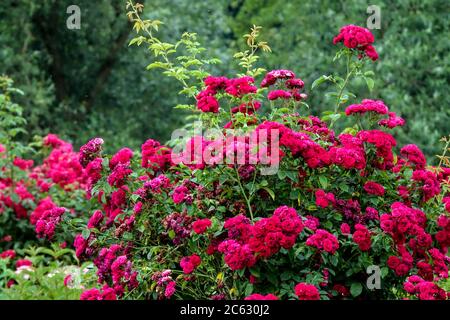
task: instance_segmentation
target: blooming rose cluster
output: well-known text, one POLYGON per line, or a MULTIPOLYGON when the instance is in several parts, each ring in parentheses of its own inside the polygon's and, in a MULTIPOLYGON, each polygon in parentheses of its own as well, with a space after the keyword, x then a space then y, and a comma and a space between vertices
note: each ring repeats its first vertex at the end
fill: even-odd
POLYGON ((412 180, 417 182, 420 184, 419 189, 421 189, 423 202, 427 202, 428 201, 440 193, 440 184, 435 173, 427 170, 415 170, 412 176, 412 180))
POLYGON ((94 262, 97 268, 97 274, 100 282, 107 282, 110 278, 115 294, 122 296, 127 287, 129 291, 138 286, 137 277, 137 272, 132 270, 132 263, 127 257, 123 248, 120 245, 114 244, 107 248, 102 248, 94 262))
POLYGON ((184 213, 179 213, 175 212, 166 216, 162 221, 162 225, 167 231, 167 235, 170 231, 174 231, 174 236, 172 240, 175 245, 180 244, 184 239, 189 237, 192 229, 193 217, 188 215, 184 213))
POLYGON ((130 167, 126 164, 122 164, 118 163, 114 168, 110 175, 108 176, 107 181, 111 186, 120 187, 124 185, 126 180, 131 173, 133 172, 130 167))
POLYGON ((97 228, 104 218, 104 217, 103 213, 99 210, 96 210, 92 215, 89 220, 87 226, 89 228, 97 228))
POLYGON ((15 157, 13 161, 13 165, 17 167, 22 170, 27 170, 34 166, 34 161, 32 160, 26 160, 19 157, 15 157))
POLYGON ((195 221, 192 225, 194 232, 198 234, 203 234, 211 225, 211 220, 207 218, 203 219, 199 219, 195 221))
POLYGON ((330 156, 326 149, 321 146, 310 138, 307 134, 295 131, 288 129, 283 132, 280 139, 280 144, 285 147, 288 148, 294 157, 302 157, 310 168, 315 168, 322 167, 326 166, 330 164, 330 156))
POLYGON ((62 216, 67 210, 66 208, 58 207, 54 207, 54 208, 43 211, 39 218, 36 222, 35 230, 38 238, 46 238, 51 240, 53 237, 57 226, 61 221, 62 216))
POLYGON ((392 149, 397 145, 395 138, 391 135, 385 132, 378 130, 364 130, 359 132, 356 136, 357 138, 366 143, 375 147, 375 152, 376 158, 373 160, 372 165, 377 168, 381 170, 388 170, 393 168, 394 164, 394 158, 392 149))
POLYGON ((332 163, 343 168, 348 169, 353 169, 353 168, 361 170, 366 167, 366 160, 364 147, 363 143, 360 139, 349 134, 341 134, 338 136, 339 146, 337 143, 329 149, 329 156, 332 163))
POLYGON ((306 245, 310 246, 315 247, 319 250, 323 250, 331 254, 333 254, 338 250, 339 246, 339 242, 335 236, 327 231, 322 229, 317 229, 314 234, 308 237, 306 241, 306 245))
POLYGON ((384 102, 380 100, 375 100, 365 99, 359 104, 355 104, 351 105, 346 108, 345 112, 347 116, 357 114, 365 114, 366 112, 370 112, 376 114, 383 115, 388 113, 388 108, 384 103, 384 102))
POLYGON ((378 125, 392 129, 396 127, 404 126, 406 122, 405 121, 404 119, 399 116, 394 112, 388 112, 388 118, 386 119, 381 119, 378 123, 378 125))
POLYGON ((378 196, 382 196, 385 194, 385 190, 383 186, 373 181, 367 181, 364 185, 363 187, 365 191, 369 194, 378 196))
POLYGON ((69 143, 61 139, 55 135, 49 135, 44 138, 43 145, 52 149, 49 155, 44 159, 42 164, 33 168, 30 177, 36 181, 42 192, 48 191, 51 185, 50 181, 61 186, 62 187, 68 189, 76 185, 84 189, 84 185, 86 184, 83 167, 79 162, 79 154, 73 150, 73 146, 69 143))
POLYGON ((225 77, 217 77, 209 76, 204 79, 205 89, 196 96, 197 104, 197 108, 203 112, 208 112, 217 113, 220 106, 216 96, 221 91, 235 97, 241 98, 246 95, 252 93, 256 93, 257 89, 253 84, 255 79, 249 76, 245 76, 238 78, 229 79, 225 77))
POLYGON ((252 266, 258 259, 267 258, 277 253, 281 248, 290 249, 295 244, 296 239, 303 229, 302 219, 294 209, 287 206, 281 206, 275 210, 271 217, 261 219, 251 226, 249 219, 242 215, 227 219, 223 227, 228 230, 228 239, 224 241, 219 245, 218 250, 225 254, 225 261, 232 270, 240 269, 252 266))
POLYGON ((420 275, 428 279, 433 279, 433 272, 438 277, 448 277, 448 268, 445 261, 444 255, 438 250, 432 247, 433 241, 431 235, 425 231, 427 220, 426 215, 420 210, 409 207, 400 202, 396 202, 391 205, 391 214, 384 214, 380 217, 380 221, 382 230, 390 234, 395 242, 398 253, 398 256, 390 256, 387 262, 388 266, 395 271, 398 276, 406 275, 413 267, 415 261, 420 275))
POLYGON ((80 300, 117 300, 117 297, 114 290, 106 285, 104 285, 100 290, 96 288, 91 289, 83 291, 83 292, 80 297, 80 300))
POLYGON ((420 300, 447 300, 447 293, 437 285, 434 282, 426 281, 419 276, 414 275, 407 278, 407 280, 404 284, 404 288, 406 292, 416 295, 420 300))
POLYGON ((142 145, 141 149, 142 155, 142 159, 141 163, 143 168, 149 168, 155 171, 163 171, 167 169, 172 163, 171 158, 171 149, 167 147, 162 145, 157 141, 149 139, 142 145))
POLYGON ((353 240, 359 247, 361 251, 368 251, 371 247, 371 238, 370 233, 367 228, 367 227, 361 224, 356 224, 355 227, 355 231, 353 234, 353 240))
POLYGON ((347 48, 359 50, 361 52, 365 53, 371 60, 376 61, 378 58, 378 54, 373 46, 374 38, 373 34, 368 29, 354 25, 348 25, 341 28, 339 34, 333 39, 333 43, 336 44, 342 42, 347 48))
POLYGON ((100 138, 94 138, 80 148, 79 159, 81 165, 85 168, 89 163, 90 162, 96 158, 99 157, 102 150, 102 146, 104 142, 104 140, 100 138))
POLYGON ((310 132, 319 136, 325 141, 332 143, 335 141, 334 131, 328 128, 327 124, 319 118, 311 115, 306 118, 301 118, 297 121, 300 126, 302 131, 310 132))
MULTIPOLYGON (((7 208, 11 209, 17 219, 25 219, 29 218, 32 225, 36 225, 37 221, 43 212, 56 206, 49 197, 41 198, 52 191, 59 188, 67 194, 85 189, 85 181, 83 169, 78 161, 78 153, 74 152, 71 144, 58 138, 56 135, 49 135, 43 139, 43 147, 49 147, 51 150, 47 157, 44 158, 42 164, 34 166, 33 161, 16 157, 13 162, 13 165, 23 171, 14 177, 18 180, 14 181, 9 178, 0 178, 0 214, 7 208), (43 202, 48 202, 45 204, 39 205, 43 202)), ((41 236, 53 234, 51 230, 58 222, 57 215, 55 211, 52 215, 55 219, 52 223, 45 223, 41 220, 39 228, 41 236)), ((50 219, 49 213, 46 213, 47 219, 50 219)), ((0 168, 3 172, 8 168, 0 168)))
POLYGON ((296 295, 298 296, 299 300, 320 300, 320 296, 319 291, 314 285, 306 283, 299 283, 295 286, 294 290, 296 295))
POLYGON ((317 189, 315 192, 316 202, 317 207, 326 208, 330 205, 334 205, 336 201, 333 193, 327 193, 322 189, 317 189))
POLYGON ((180 262, 180 265, 183 270, 184 273, 187 274, 191 274, 201 263, 201 259, 198 255, 194 254, 192 255, 187 257, 183 257, 180 262))
POLYGON ((237 270, 242 269, 246 267, 251 267, 255 264, 256 260, 253 253, 248 244, 242 244, 235 240, 224 240, 218 247, 218 251, 224 253, 224 259, 225 263, 229 266, 231 270, 237 270))
POLYGON ((166 270, 162 272, 155 272, 152 276, 152 280, 156 282, 156 291, 158 294, 160 298, 165 298, 169 299, 172 297, 176 290, 176 283, 171 276, 172 272, 171 270, 166 270))
POLYGON ((116 166, 120 164, 125 165, 129 165, 130 161, 133 156, 133 152, 131 149, 127 148, 122 148, 114 155, 112 157, 109 163, 110 169, 114 169, 116 166))
POLYGON ((262 219, 256 222, 251 228, 251 235, 248 242, 252 251, 261 257, 266 258, 278 252, 281 248, 290 249, 295 244, 296 239, 303 229, 302 219, 294 209, 287 206, 283 206, 276 209, 271 217, 262 219))
POLYGON ((424 155, 421 150, 417 147, 417 145, 412 144, 408 144, 401 148, 400 151, 401 156, 405 158, 407 161, 407 165, 414 165, 416 169, 423 170, 425 167, 426 163, 426 159, 424 155))
MULTIPOLYGON (((132 149, 122 148, 108 161, 91 144, 82 150, 87 163, 83 176, 89 190, 101 178, 109 182, 108 187, 95 193, 100 205, 87 222, 91 232, 87 238, 77 234, 74 244, 78 257, 94 259, 100 284, 107 284, 117 298, 139 285, 136 271, 144 265, 152 271, 152 296, 161 299, 174 297, 177 285, 171 270, 155 271, 173 267, 176 260, 184 274, 175 279, 184 279, 179 297, 200 295, 184 288, 192 284, 194 289, 201 280, 214 287, 214 291, 207 289, 206 298, 215 299, 234 297, 226 288, 231 278, 218 276, 215 280, 194 277, 197 267, 212 268, 211 261, 223 263, 236 273, 233 279, 241 288, 250 283, 257 293, 247 296, 248 300, 279 299, 287 296, 286 290, 268 291, 271 276, 281 280, 290 271, 301 270, 294 276, 298 283, 293 290, 300 300, 319 300, 322 293, 330 298, 344 298, 350 295, 349 285, 354 282, 353 274, 349 280, 345 268, 358 269, 358 252, 393 269, 385 280, 399 289, 407 276, 417 275, 422 281, 412 278, 404 290, 422 299, 443 297, 442 291, 432 283, 448 276, 448 258, 446 254, 450 241, 450 219, 444 213, 435 221, 427 218, 428 207, 418 207, 439 194, 442 182, 450 177, 450 170, 426 170, 426 159, 416 145, 406 145, 395 155, 396 140, 387 130, 404 124, 404 120, 389 110, 383 101, 366 99, 347 108, 346 115, 369 115, 369 123, 379 130, 347 130, 338 135, 319 118, 298 113, 279 115, 275 109, 270 122, 260 115, 261 102, 255 100, 257 90, 252 77, 231 78, 210 76, 204 79, 204 89, 197 96, 197 108, 203 112, 219 113, 222 99, 231 98, 230 122, 220 129, 227 133, 224 137, 214 139, 195 136, 188 140, 185 151, 178 155, 172 154, 172 150, 151 139, 142 144, 142 162, 139 168, 132 149), (258 171, 264 157, 252 153, 251 137, 261 142, 260 134, 267 134, 266 144, 260 150, 297 174, 284 182, 277 176, 267 178, 264 185, 258 171), (139 245, 149 243, 166 248, 157 251, 149 261, 139 245), (242 198, 232 180, 223 179, 227 173, 236 174, 240 186, 251 198, 242 198), (244 139, 229 133, 227 129, 242 126, 251 134, 244 139), (305 247, 310 255, 307 262, 296 259, 293 250, 305 247), (219 161, 232 156, 236 161, 219 168, 219 161), (112 241, 106 244, 95 229, 107 234, 112 241), (286 269, 287 273, 278 275, 273 271, 275 266, 286 269), (122 237, 126 229, 136 240, 122 237), (276 195, 271 194, 267 181, 280 183, 269 186, 276 195), (216 256, 201 260, 202 253, 216 256), (411 168, 413 173, 411 179, 405 177, 411 168), (210 159, 206 159, 205 152, 212 151, 210 159), (247 210, 252 212, 251 219, 246 216, 247 210), (296 209, 306 213, 302 217, 296 209), (347 257, 348 263, 340 264, 347 257)), ((266 74, 260 88, 268 88, 268 99, 289 106, 307 97, 301 93, 305 83, 289 70, 273 70, 266 74)), ((376 61, 377 56, 370 31, 356 26, 345 26, 335 40, 376 61)), ((50 198, 37 210, 34 219, 53 206, 50 198)), ((442 206, 450 211, 450 197, 444 194, 442 206)), ((93 297, 102 297, 99 289, 91 292, 93 297)), ((18 160, 17 165, 27 168, 27 163, 18 160)), ((52 136, 49 143, 61 144, 52 136)), ((17 191, 27 198, 26 190, 17 191)), ((364 296, 371 296, 372 292, 364 291, 364 296)))
POLYGON ((191 203, 192 201, 192 197, 190 193, 189 194, 189 189, 184 185, 180 185, 175 188, 172 195, 172 198, 175 204, 179 204, 184 202, 191 203))
POLYGON ((294 100, 299 101, 306 99, 307 95, 299 92, 304 86, 304 82, 299 78, 295 78, 295 73, 290 70, 282 70, 273 70, 267 73, 261 83, 261 88, 273 86, 278 82, 282 82, 282 86, 284 86, 286 90, 279 89, 273 90, 268 93, 268 100, 289 99, 293 98, 294 100))
POLYGON ((15 251, 10 249, 11 250, 2 251, 4 252, 0 253, 0 259, 14 259, 16 255, 16 252, 15 251))

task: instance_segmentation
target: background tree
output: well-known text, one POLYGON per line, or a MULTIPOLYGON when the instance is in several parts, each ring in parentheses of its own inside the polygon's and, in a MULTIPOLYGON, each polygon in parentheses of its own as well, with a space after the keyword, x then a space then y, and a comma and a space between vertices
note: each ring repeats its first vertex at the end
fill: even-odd
MULTIPOLYGON (((163 77, 156 71, 147 72, 144 68, 153 61, 145 51, 127 47, 131 28, 125 16, 125 0, 79 0, 75 2, 81 9, 81 30, 66 29, 67 8, 74 1, 64 0, 32 1, 3 0, 0 6, 0 73, 9 74, 26 93, 19 103, 24 107, 28 120, 28 132, 43 134, 53 131, 71 140, 78 146, 93 136, 101 136, 115 143, 112 148, 125 145, 136 148, 147 138, 168 139, 172 130, 182 125, 184 118, 183 111, 171 109, 178 103, 178 84, 163 77)), ((330 43, 342 25, 351 23, 365 26, 368 15, 366 11, 370 3, 364 0, 350 1, 326 0, 322 1, 244 0, 210 0, 198 1, 176 0, 141 1, 146 5, 148 17, 165 22, 160 31, 162 39, 173 42, 185 31, 197 32, 201 43, 210 50, 209 54, 220 58, 224 63, 208 71, 219 74, 234 71, 236 65, 226 57, 240 49, 242 36, 252 24, 263 26, 263 37, 269 41, 274 54, 261 56, 260 64, 268 68, 287 68, 295 71, 309 85, 331 67, 330 43)), ((401 0, 394 2, 380 2, 381 14, 381 30, 373 30, 380 59, 376 63, 376 71, 382 79, 370 93, 363 82, 350 83, 356 95, 382 99, 408 121, 407 125, 401 129, 399 142, 403 144, 415 142, 431 157, 438 152, 438 139, 448 133, 450 120, 448 85, 449 79, 450 43, 448 39, 450 21, 446 0, 401 0)), ((330 102, 325 97, 310 92, 308 102, 314 110, 325 110, 330 102)))

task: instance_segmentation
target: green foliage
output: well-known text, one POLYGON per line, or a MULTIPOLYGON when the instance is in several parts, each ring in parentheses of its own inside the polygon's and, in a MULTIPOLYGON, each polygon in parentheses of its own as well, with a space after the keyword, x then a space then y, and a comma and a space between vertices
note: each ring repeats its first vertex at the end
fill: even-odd
MULTIPOLYGON (((25 1, 4 0, 0 8, 1 21, 0 26, 0 71, 13 77, 26 94, 18 102, 25 107, 29 132, 45 134, 51 131, 71 139, 78 147, 94 135, 113 141, 112 150, 124 145, 136 147, 149 136, 167 141, 171 131, 184 123, 185 111, 180 109, 172 110, 180 101, 176 94, 180 86, 169 79, 144 72, 146 51, 126 50, 131 29, 125 16, 125 0, 77 1, 82 12, 80 30, 69 30, 65 27, 67 6, 73 3, 69 0, 25 1)), ((231 64, 230 53, 241 50, 240 38, 252 24, 264 26, 263 38, 270 42, 275 54, 261 58, 258 64, 270 69, 282 67, 296 71, 309 84, 329 70, 332 63, 330 42, 341 25, 352 23, 364 26, 368 15, 365 11, 370 3, 364 0, 352 1, 317 1, 247 0, 234 1, 214 0, 197 1, 175 0, 142 1, 148 8, 143 20, 155 18, 171 22, 158 30, 166 42, 174 45, 186 30, 194 30, 199 41, 208 43, 208 53, 223 60, 223 66, 207 66, 210 74, 225 74, 225 67, 231 64)), ((355 81, 355 94, 384 99, 388 105, 407 120, 407 125, 401 129, 399 141, 403 144, 417 142, 431 160, 439 149, 428 141, 436 141, 447 133, 450 120, 448 87, 449 31, 447 0, 402 0, 394 2, 378 2, 381 9, 381 30, 374 30, 380 59, 376 64, 376 71, 382 79, 376 87, 370 78, 355 81)), ((327 110, 332 101, 311 91, 309 103, 320 111, 327 110)), ((164 66, 154 60, 151 67, 164 66)))
POLYGON ((91 263, 87 263, 76 265, 76 258, 73 250, 60 248, 56 245, 52 245, 50 248, 42 247, 33 247, 23 250, 23 257, 33 262, 32 267, 24 267, 14 270, 12 266, 12 262, 7 259, 0 259, 0 269, 2 272, 0 275, 0 300, 78 300, 82 290, 81 283, 92 285, 96 282, 95 271, 91 263), (9 280, 15 282, 10 288, 6 288, 6 284, 9 280), (70 279, 65 286, 64 279, 70 275, 70 279))
MULTIPOLYGON (((435 161, 434 155, 439 152, 439 147, 429 141, 438 141, 441 136, 448 134, 450 119, 450 97, 447 93, 450 55, 450 43, 447 39, 450 31, 447 0, 402 0, 393 2, 383 1, 376 3, 381 9, 381 30, 372 30, 375 36, 375 46, 380 54, 380 59, 375 63, 377 75, 379 79, 378 84, 374 86, 372 80, 355 81, 353 94, 370 98, 381 99, 407 121, 406 126, 399 130, 399 144, 416 143, 428 156, 429 160, 435 161), (373 89, 369 91, 365 82, 373 89)), ((264 26, 264 36, 270 43, 275 54, 262 57, 261 62, 269 70, 283 68, 294 70, 307 83, 311 83, 332 68, 331 53, 334 49, 330 44, 340 27, 347 24, 365 25, 369 15, 365 12, 371 3, 364 0, 352 1, 296 1, 268 0, 263 2, 255 0, 231 1, 228 22, 235 35, 243 34, 251 23, 264 26)), ((312 91, 307 102, 318 111, 328 110, 334 101, 312 91)), ((235 41, 234 46, 239 46, 239 42, 235 41)), ((353 103, 351 96, 348 103, 353 103)))
MULTIPOLYGON (((0 6, 1 21, 0 26, 0 72, 10 75, 24 91, 26 95, 18 101, 24 107, 30 133, 44 135, 50 132, 57 133, 63 138, 71 140, 77 148, 95 135, 116 140, 116 144, 110 146, 112 151, 123 145, 138 148, 141 142, 150 137, 166 140, 170 137, 170 132, 184 123, 185 111, 172 109, 180 100, 174 92, 179 92, 179 86, 170 79, 149 74, 145 69, 147 52, 138 50, 126 50, 132 31, 126 16, 125 0, 102 0, 98 1, 82 0, 76 3, 81 9, 81 30, 70 30, 66 28, 66 8, 74 2, 67 0, 34 1, 30 0, 18 1, 4 0, 0 6)), ((225 17, 220 9, 224 1, 194 2, 182 0, 147 1, 148 9, 145 19, 154 15, 165 21, 169 16, 171 23, 160 30, 167 42, 175 43, 189 26, 209 24, 209 28, 198 29, 197 39, 208 40, 209 46, 220 57, 224 55, 222 37, 226 30, 225 17)), ((218 67, 211 66, 212 71, 218 67)))

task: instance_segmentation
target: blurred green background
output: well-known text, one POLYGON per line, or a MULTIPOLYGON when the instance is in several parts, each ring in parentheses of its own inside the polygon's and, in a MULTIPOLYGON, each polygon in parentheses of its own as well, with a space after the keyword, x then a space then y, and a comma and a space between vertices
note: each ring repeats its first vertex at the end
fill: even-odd
MULTIPOLYGON (((401 144, 417 143, 430 158, 440 152, 439 138, 450 133, 449 83, 450 67, 450 13, 448 0, 349 1, 223 0, 141 0, 145 5, 146 17, 165 21, 159 36, 167 42, 175 42, 184 31, 196 32, 209 53, 223 61, 210 73, 231 76, 238 69, 232 58, 233 53, 243 48, 242 37, 253 23, 264 27, 261 38, 268 41, 274 53, 262 57, 260 65, 268 69, 281 68, 292 69, 310 86, 313 80, 324 74, 341 70, 332 61, 336 49, 331 42, 343 24, 354 24, 365 26, 368 17, 367 6, 375 4, 381 7, 381 30, 373 30, 376 39, 375 46, 381 57, 373 66, 375 73, 375 88, 371 93, 363 83, 352 83, 353 91, 360 97, 383 99, 388 106, 407 120, 407 125, 395 132, 401 144)), ((8 74, 25 93, 18 101, 26 110, 30 135, 37 134, 56 133, 71 141, 78 147, 91 137, 100 136, 105 139, 111 152, 122 146, 138 147, 146 138, 169 139, 172 130, 182 125, 186 114, 171 108, 184 100, 176 94, 180 89, 177 83, 164 77, 157 71, 146 71, 145 67, 153 60, 151 56, 144 48, 127 47, 132 31, 126 17, 125 0, 2 0, 0 6, 0 73, 8 74), (81 30, 66 29, 66 8, 74 3, 81 8, 81 30)), ((325 88, 320 88, 310 95, 308 102, 315 114, 331 108, 323 95, 325 88)))

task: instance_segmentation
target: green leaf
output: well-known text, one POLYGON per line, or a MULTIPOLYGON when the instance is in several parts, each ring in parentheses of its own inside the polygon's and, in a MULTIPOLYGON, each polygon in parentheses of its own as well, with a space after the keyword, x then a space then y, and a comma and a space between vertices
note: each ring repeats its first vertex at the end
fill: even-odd
POLYGON ((361 283, 359 283, 355 282, 354 284, 353 282, 350 288, 350 292, 354 298, 358 296, 362 293, 362 288, 363 290, 361 283))
POLYGON ((261 188, 268 192, 272 199, 273 200, 275 200, 275 195, 274 191, 267 187, 263 187, 261 188))
POLYGON ((328 179, 324 176, 319 176, 319 181, 323 189, 327 189, 328 185, 328 179))
POLYGON ((253 284, 249 284, 251 283, 247 284, 246 288, 245 289, 245 293, 244 291, 245 296, 248 296, 252 294, 253 290, 253 284))
POLYGON ((372 91, 374 87, 374 81, 373 79, 368 77, 364 77, 365 80, 368 88, 369 88, 370 91, 372 91))
POLYGON ((90 235, 91 231, 88 229, 84 229, 82 232, 82 236, 84 239, 88 239, 90 235))
POLYGON ((315 80, 312 84, 311 89, 313 89, 319 85, 331 79, 331 76, 322 75, 322 76, 315 80))
POLYGON ((167 63, 159 62, 154 62, 150 64, 145 68, 148 70, 150 70, 156 68, 168 69, 170 67, 167 63))

